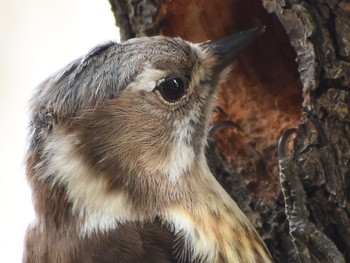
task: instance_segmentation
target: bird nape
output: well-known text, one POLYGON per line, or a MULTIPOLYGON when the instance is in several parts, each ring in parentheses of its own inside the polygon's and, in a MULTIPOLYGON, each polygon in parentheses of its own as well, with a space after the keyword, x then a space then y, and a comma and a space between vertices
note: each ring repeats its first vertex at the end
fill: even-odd
POLYGON ((30 144, 27 157, 27 176, 33 191, 36 219, 27 232, 24 262, 202 262, 272 262, 271 258, 263 242, 250 222, 215 179, 208 168, 204 152, 207 128, 214 105, 217 87, 229 72, 231 63, 238 52, 256 38, 263 28, 254 28, 226 38, 218 42, 194 44, 181 39, 157 36, 132 39, 122 43, 109 43, 99 46, 83 57, 73 62, 42 83, 31 100, 30 144))

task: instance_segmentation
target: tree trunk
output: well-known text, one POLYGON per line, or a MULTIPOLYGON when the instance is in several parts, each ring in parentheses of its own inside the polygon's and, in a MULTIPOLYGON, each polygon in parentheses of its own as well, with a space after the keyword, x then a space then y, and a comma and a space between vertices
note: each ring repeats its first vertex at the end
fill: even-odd
POLYGON ((345 0, 220 0, 110 0, 123 40, 134 37, 155 35, 178 36, 193 42, 214 41, 237 32, 259 25, 266 25, 267 31, 244 51, 234 63, 234 69, 227 82, 220 87, 219 110, 213 114, 215 122, 230 120, 237 124, 241 129, 221 129, 215 136, 215 141, 210 140, 207 152, 208 161, 216 177, 254 224, 277 262, 311 262, 339 262, 350 261, 350 76, 350 3, 345 0), (280 155, 281 177, 277 150, 277 142, 282 133, 289 128, 296 128, 296 135, 289 153, 280 155))

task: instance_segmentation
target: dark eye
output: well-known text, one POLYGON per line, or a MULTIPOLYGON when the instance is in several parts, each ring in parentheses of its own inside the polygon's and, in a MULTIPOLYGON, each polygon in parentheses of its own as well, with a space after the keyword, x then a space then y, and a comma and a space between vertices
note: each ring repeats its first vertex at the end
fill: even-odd
POLYGON ((185 93, 185 86, 184 81, 180 78, 176 77, 174 78, 166 79, 155 88, 155 90, 158 90, 164 99, 169 102, 175 102, 181 99, 182 97, 185 93))

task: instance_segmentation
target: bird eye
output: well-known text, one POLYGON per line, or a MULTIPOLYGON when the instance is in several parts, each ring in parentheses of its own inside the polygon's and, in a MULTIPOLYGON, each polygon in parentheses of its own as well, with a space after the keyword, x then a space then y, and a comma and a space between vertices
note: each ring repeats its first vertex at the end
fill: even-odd
POLYGON ((185 93, 185 86, 184 81, 180 78, 176 77, 174 78, 166 79, 155 88, 155 90, 158 90, 161 95, 166 101, 171 102, 175 102, 181 99, 185 93))

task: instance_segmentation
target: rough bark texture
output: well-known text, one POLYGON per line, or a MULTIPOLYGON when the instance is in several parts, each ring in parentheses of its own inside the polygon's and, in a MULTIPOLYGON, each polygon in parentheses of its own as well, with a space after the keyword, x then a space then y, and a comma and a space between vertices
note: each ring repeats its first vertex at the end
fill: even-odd
POLYGON ((234 62, 234 69, 229 79, 221 88, 219 102, 222 112, 215 113, 214 121, 231 120, 239 125, 242 130, 226 129, 217 133, 215 142, 210 141, 207 155, 211 168, 218 179, 256 226, 277 262, 297 262, 299 257, 300 262, 341 262, 342 256, 350 263, 350 65, 350 2, 343 0, 244 0, 110 0, 123 39, 146 35, 157 35, 178 36, 194 42, 219 39, 242 30, 259 25, 266 25, 267 31, 234 62), (276 141, 287 128, 297 128, 297 133, 287 165, 281 161, 282 179, 287 178, 282 190, 280 183, 276 141), (291 206, 286 208, 283 193, 291 206), (323 244, 335 244, 334 250, 323 244), (286 168, 290 163, 293 169, 286 168))

